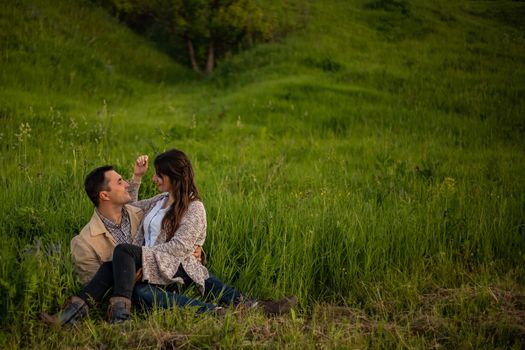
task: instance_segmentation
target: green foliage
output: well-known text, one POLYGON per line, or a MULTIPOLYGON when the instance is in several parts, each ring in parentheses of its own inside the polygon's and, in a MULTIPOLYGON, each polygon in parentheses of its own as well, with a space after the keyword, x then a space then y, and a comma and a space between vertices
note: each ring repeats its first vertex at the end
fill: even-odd
MULTIPOLYGON (((502 15, 523 13, 523 3, 512 1, 487 2, 367 1, 312 1, 307 26, 279 41, 263 44, 224 58, 211 78, 198 78, 88 1, 24 1, 6 3, 0 13, 0 34, 6 48, 0 58, 0 212, 0 348, 236 348, 240 347, 369 348, 522 348, 524 344, 525 225, 524 221, 525 37, 516 18, 502 15), (83 177, 95 166, 112 162, 125 177, 130 175, 132 160, 141 153, 155 154, 170 147, 182 148, 191 156, 208 215, 207 250, 210 270, 236 287, 259 298, 275 298, 296 293, 301 305, 288 317, 268 318, 256 311, 232 313, 222 320, 208 315, 195 318, 191 310, 136 312, 132 323, 114 328, 104 322, 104 305, 90 311, 90 318, 72 330, 49 330, 38 319, 39 312, 56 312, 67 297, 81 288, 73 276, 68 243, 90 218, 93 208, 83 192, 83 177)), ((156 194, 147 174, 141 189, 141 197, 156 194)))
POLYGON ((150 32, 150 38, 158 43, 161 37, 175 46, 179 45, 188 51, 188 56, 194 70, 200 71, 201 62, 207 62, 207 72, 211 73, 214 64, 215 56, 222 57, 232 51, 241 47, 253 47, 256 42, 266 42, 276 39, 300 24, 297 19, 301 15, 293 13, 290 5, 295 5, 295 1, 289 0, 283 3, 275 3, 268 1, 259 3, 255 0, 193 0, 189 1, 173 0, 144 1, 140 0, 113 0, 112 2, 119 16, 132 26, 142 32, 150 32), (157 28, 153 32, 150 28, 157 28), (289 13, 295 14, 290 17, 289 13))

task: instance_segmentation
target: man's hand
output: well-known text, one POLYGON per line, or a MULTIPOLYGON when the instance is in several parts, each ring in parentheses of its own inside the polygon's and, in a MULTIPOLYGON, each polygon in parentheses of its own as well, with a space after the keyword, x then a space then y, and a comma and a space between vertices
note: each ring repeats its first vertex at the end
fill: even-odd
POLYGON ((148 168, 148 156, 146 155, 140 155, 136 160, 134 165, 134 169, 133 174, 134 172, 134 178, 142 178, 142 177, 146 172, 148 168))
POLYGON ((194 251, 194 255, 198 262, 202 263, 202 248, 201 246, 197 246, 196 250, 194 251))

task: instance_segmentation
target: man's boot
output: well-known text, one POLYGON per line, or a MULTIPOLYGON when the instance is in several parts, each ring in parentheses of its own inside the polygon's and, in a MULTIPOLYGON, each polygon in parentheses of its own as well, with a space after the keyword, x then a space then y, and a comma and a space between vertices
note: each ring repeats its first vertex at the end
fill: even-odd
POLYGON ((123 297, 113 297, 109 299, 108 316, 108 321, 113 324, 121 323, 126 321, 131 318, 130 311, 131 307, 131 303, 130 299, 123 297))
POLYGON ((291 308, 296 305, 298 300, 296 296, 290 296, 283 299, 276 301, 258 301, 256 305, 263 310, 265 314, 270 315, 279 315, 284 314, 290 312, 291 308))
POLYGON ((63 310, 56 314, 52 315, 45 313, 41 315, 42 320, 51 326, 62 326, 70 324, 75 324, 83 318, 88 314, 88 307, 84 300, 76 296, 72 296, 69 300, 63 310))

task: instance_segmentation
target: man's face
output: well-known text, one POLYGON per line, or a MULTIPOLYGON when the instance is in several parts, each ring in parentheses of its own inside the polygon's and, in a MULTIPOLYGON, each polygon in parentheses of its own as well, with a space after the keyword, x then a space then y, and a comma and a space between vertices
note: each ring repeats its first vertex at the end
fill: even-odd
POLYGON ((119 205, 123 205, 128 203, 131 201, 131 197, 128 191, 129 184, 114 170, 110 170, 105 173, 105 177, 107 184, 108 190, 104 190, 100 192, 99 196, 101 201, 106 201, 110 204, 119 205))

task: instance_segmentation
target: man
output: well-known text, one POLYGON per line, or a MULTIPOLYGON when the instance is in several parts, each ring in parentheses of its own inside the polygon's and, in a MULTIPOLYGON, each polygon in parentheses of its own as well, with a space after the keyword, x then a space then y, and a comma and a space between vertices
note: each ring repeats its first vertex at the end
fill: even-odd
POLYGON ((99 167, 91 172, 85 179, 85 191, 95 206, 95 210, 90 221, 71 242, 71 251, 76 271, 84 284, 90 281, 103 263, 112 260, 113 250, 118 243, 131 243, 137 232, 143 216, 142 210, 127 204, 136 199, 142 177, 147 169, 147 165, 140 156, 134 167, 134 174, 132 182, 128 183, 110 166, 99 167), (138 163, 140 158, 141 164, 138 163))

